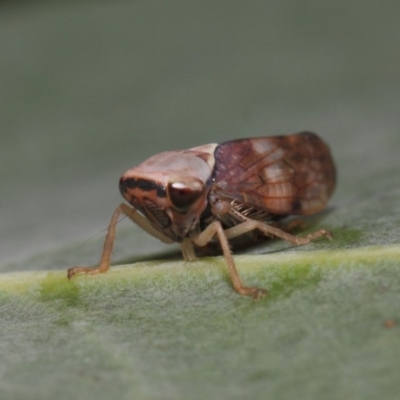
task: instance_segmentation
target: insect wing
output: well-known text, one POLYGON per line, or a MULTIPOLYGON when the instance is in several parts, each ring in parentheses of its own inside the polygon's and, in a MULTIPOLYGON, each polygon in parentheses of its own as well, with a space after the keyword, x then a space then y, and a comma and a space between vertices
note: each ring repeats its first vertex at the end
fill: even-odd
POLYGON ((335 166, 328 147, 317 135, 309 132, 303 132, 295 135, 233 140, 223 143, 216 148, 215 154, 214 184, 212 192, 216 197, 235 201, 249 207, 267 211, 272 214, 279 215, 299 214, 298 215, 312 214, 324 208, 334 189, 336 178, 335 166))

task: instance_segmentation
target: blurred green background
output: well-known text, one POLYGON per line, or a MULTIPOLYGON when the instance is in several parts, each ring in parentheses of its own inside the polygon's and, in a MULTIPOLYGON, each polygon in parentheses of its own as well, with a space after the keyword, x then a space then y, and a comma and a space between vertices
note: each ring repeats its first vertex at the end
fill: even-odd
MULTIPOLYGON (((10 2, 0 8, 0 120, 1 234, 0 249, 2 270, 22 269, 27 257, 88 239, 105 228, 113 210, 122 201, 117 186, 119 177, 125 170, 158 152, 243 137, 289 133, 307 129, 316 131, 331 145, 339 170, 339 185, 331 205, 339 207, 392 188, 397 182, 400 142, 400 50, 399 4, 394 1, 152 1, 10 2)), ((134 253, 144 254, 163 247, 143 233, 137 235, 141 245, 124 250, 125 246, 117 247, 116 257, 134 253)), ((56 260, 60 269, 72 262, 96 262, 85 256, 77 260, 56 260)), ((120 229, 136 230, 129 224, 120 229)))
MULTIPOLYGON (((151 399, 223 398, 324 399, 398 399, 400 295, 400 173, 400 3, 395 1, 349 0, 195 1, 174 0, 168 1, 64 1, 10 2, 0 4, 0 211, 0 272, 44 270, 40 273, 0 275, 0 399, 138 398, 151 399), (67 282, 64 270, 71 265, 97 263, 109 218, 122 199, 118 191, 118 178, 125 170, 158 152, 244 137, 292 133, 307 129, 317 132, 330 144, 339 172, 338 187, 327 211, 311 221, 309 228, 327 227, 335 232, 334 242, 321 241, 296 249, 276 240, 248 253, 277 252, 260 257, 247 255, 235 257, 246 282, 256 282, 270 289, 270 297, 256 304, 233 293, 221 258, 205 259, 190 266, 157 261, 141 264, 98 277, 67 282), (330 248, 332 254, 312 251, 330 248)), ((124 220, 119 226, 114 259, 160 259, 174 252, 124 220)))

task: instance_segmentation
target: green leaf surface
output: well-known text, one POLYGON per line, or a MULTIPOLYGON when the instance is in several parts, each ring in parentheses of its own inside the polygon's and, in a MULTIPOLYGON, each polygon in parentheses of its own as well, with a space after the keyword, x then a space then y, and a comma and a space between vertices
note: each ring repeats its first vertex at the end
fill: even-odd
POLYGON ((365 1, 307 2, 307 6, 294 0, 235 2, 196 2, 38 2, 2 5, 0 32, 1 127, 0 176, 2 184, 0 238, 0 400, 93 399, 310 399, 395 400, 399 394, 400 346, 400 99, 399 4, 365 1), (297 248, 279 240, 267 240, 235 249, 234 258, 244 283, 266 288, 269 295, 257 302, 234 293, 222 256, 200 258, 190 264, 182 261, 178 246, 164 246, 125 220, 119 224, 113 266, 107 274, 66 279, 66 269, 73 265, 94 265, 99 259, 107 221, 121 200, 117 186, 120 173, 155 153, 237 138, 298 132, 305 129, 314 130, 330 145, 338 167, 338 187, 325 212, 304 219, 305 227, 294 232, 301 236, 325 227, 333 232, 333 241, 321 239, 297 248))
POLYGON ((400 246, 371 246, 357 249, 295 252, 265 256, 239 256, 235 258, 244 281, 268 287, 269 296, 257 302, 237 295, 232 291, 222 258, 206 258, 191 264, 180 262, 146 262, 115 268, 110 273, 92 277, 78 277, 69 283, 64 272, 30 272, 10 273, 3 277, 0 286, 2 305, 2 333, 8 349, 2 358, 8 369, 3 376, 2 393, 31 397, 32 393, 67 398, 80 393, 90 393, 98 398, 191 398, 218 397, 241 398, 247 397, 282 398, 373 398, 377 392, 396 395, 398 384, 397 376, 400 354, 399 312, 400 292, 400 246))

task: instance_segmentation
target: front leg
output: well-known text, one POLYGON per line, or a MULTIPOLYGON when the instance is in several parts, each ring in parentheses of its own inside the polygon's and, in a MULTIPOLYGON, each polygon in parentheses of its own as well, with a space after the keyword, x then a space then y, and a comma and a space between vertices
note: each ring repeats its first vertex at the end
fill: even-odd
POLYGON ((96 267, 75 267, 68 269, 68 279, 70 279, 76 274, 92 274, 90 275, 101 273, 108 271, 116 232, 116 227, 120 214, 122 213, 138 225, 148 233, 166 243, 172 243, 172 240, 154 228, 149 221, 149 220, 137 212, 136 209, 125 204, 121 203, 116 209, 113 214, 109 224, 101 258, 99 265, 96 267))
POLYGON ((257 300, 265 296, 268 292, 264 289, 255 287, 248 287, 244 286, 240 278, 237 270, 230 250, 228 241, 221 224, 219 221, 214 221, 203 231, 191 237, 193 243, 201 247, 205 246, 216 234, 219 241, 226 261, 233 286, 235 291, 242 295, 252 296, 257 300))

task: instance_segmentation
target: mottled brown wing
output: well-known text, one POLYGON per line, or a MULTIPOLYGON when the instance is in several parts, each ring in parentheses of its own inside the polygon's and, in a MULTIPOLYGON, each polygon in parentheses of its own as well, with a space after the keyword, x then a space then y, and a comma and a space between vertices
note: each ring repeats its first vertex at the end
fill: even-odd
POLYGON ((233 140, 220 144, 215 151, 214 183, 211 192, 218 198, 234 200, 247 206, 265 210, 272 214, 281 215, 288 215, 292 214, 303 215, 316 213, 325 207, 334 189, 336 180, 336 169, 329 148, 317 135, 309 132, 303 132, 293 135, 233 140))

